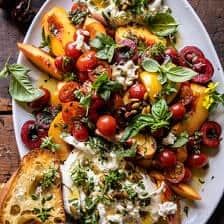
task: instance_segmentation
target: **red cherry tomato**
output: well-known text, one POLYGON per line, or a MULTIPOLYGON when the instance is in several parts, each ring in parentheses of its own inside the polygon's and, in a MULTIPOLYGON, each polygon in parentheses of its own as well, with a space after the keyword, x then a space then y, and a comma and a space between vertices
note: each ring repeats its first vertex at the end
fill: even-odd
POLYGON ((69 81, 71 82, 68 82, 64 85, 63 86, 60 90, 59 93, 59 99, 62 103, 66 103, 72 101, 76 100, 75 99, 74 91, 79 89, 79 85, 78 83, 74 81, 69 81))
POLYGON ((78 33, 82 35, 83 37, 84 35, 84 42, 88 43, 89 42, 89 38, 90 36, 88 31, 83 29, 78 29, 75 33, 73 37, 73 38, 76 42, 77 38, 78 35, 77 32, 80 32, 78 33))
POLYGON ((68 42, 65 47, 65 52, 66 56, 67 56, 73 59, 73 60, 77 60, 82 53, 81 50, 77 49, 77 46, 75 42, 68 42))
POLYGON ((74 3, 71 9, 72 12, 77 11, 77 10, 82 11, 87 10, 87 8, 86 4, 79 2, 78 3, 74 3))
POLYGON ((169 47, 171 48, 166 49, 165 54, 165 55, 169 56, 173 63, 180 66, 185 66, 186 63, 185 62, 184 58, 182 58, 182 57, 175 48, 169 47))
POLYGON ((200 57, 200 58, 204 58, 205 57, 202 51, 198 48, 194 46, 187 46, 183 48, 180 52, 180 54, 187 62, 192 64, 194 60, 200 57))
POLYGON ((41 142, 42 142, 42 138, 46 137, 48 133, 47 130, 42 129, 37 126, 35 121, 31 120, 29 120, 22 126, 21 133, 21 137, 24 144, 27 148, 31 149, 40 148, 41 142))
POLYGON ((186 167, 185 168, 185 172, 184 177, 182 181, 182 182, 187 183, 191 181, 192 177, 192 173, 190 169, 186 167))
POLYGON ((43 92, 43 96, 42 96, 36 100, 30 103, 28 103, 28 106, 32 108, 33 109, 41 109, 48 105, 50 100, 50 93, 48 89, 44 88, 40 88, 43 92))
POLYGON ((72 102, 64 103, 62 107, 62 117, 65 123, 69 125, 75 121, 80 120, 85 114, 85 109, 78 103, 80 102, 73 101, 72 102))
POLYGON ((203 153, 199 153, 201 154, 195 154, 189 155, 187 162, 188 166, 194 168, 202 168, 206 165, 208 164, 208 157, 203 153))
POLYGON ((84 53, 78 58, 78 59, 76 63, 76 65, 77 69, 81 72, 87 72, 92 70, 96 68, 98 61, 98 60, 96 56, 96 52, 94 51, 88 51, 84 53))
POLYGON ((93 82, 95 81, 98 75, 98 74, 102 73, 106 73, 110 79, 112 75, 112 70, 110 65, 106 62, 102 61, 98 61, 97 66, 94 70, 88 72, 89 79, 93 82))
POLYGON ((202 134, 202 141, 203 145, 204 145, 211 148, 217 148, 219 146, 220 142, 220 136, 222 131, 221 126, 216 122, 212 121, 208 121, 204 123, 201 128, 200 131, 202 134))
POLYGON ((170 107, 171 114, 172 112, 172 117, 176 120, 180 120, 184 118, 186 111, 186 110, 183 104, 179 103, 177 103, 173 105, 170 107))
POLYGON ((103 135, 109 137, 111 137, 115 135, 117 126, 117 123, 115 118, 109 115, 104 115, 100 117, 99 118, 96 125, 99 132, 103 135))
POLYGON ((210 61, 208 59, 204 58, 197 58, 193 63, 192 69, 197 72, 198 72, 198 75, 193 78, 192 81, 196 83, 202 84, 206 84, 211 80, 214 73, 214 68, 210 61))
POLYGON ((91 103, 88 114, 89 117, 92 122, 96 123, 99 117, 100 117, 100 113, 105 105, 105 101, 101 98, 98 96, 93 96, 91 102, 91 103))
POLYGON ((161 165, 161 167, 166 168, 175 166, 176 162, 177 162, 177 160, 176 156, 174 152, 170 150, 165 150, 161 152, 160 152, 158 157, 159 165, 161 165))
POLYGON ((79 122, 75 122, 73 127, 72 130, 72 134, 76 140, 83 142, 83 141, 87 141, 89 136, 89 132, 87 128, 81 123, 79 122))
POLYGON ((183 179, 185 175, 185 171, 184 164, 180 162, 177 162, 175 166, 171 168, 168 168, 165 172, 165 178, 170 182, 175 184, 180 183, 183 179))
POLYGON ((145 99, 144 98, 144 96, 146 92, 145 86, 144 85, 140 83, 137 83, 133 85, 129 88, 129 97, 131 98, 135 98, 141 100, 145 99))
POLYGON ((72 58, 65 56, 60 56, 56 57, 55 61, 55 65, 58 70, 64 72, 69 72, 73 70, 73 63, 74 65, 72 58))

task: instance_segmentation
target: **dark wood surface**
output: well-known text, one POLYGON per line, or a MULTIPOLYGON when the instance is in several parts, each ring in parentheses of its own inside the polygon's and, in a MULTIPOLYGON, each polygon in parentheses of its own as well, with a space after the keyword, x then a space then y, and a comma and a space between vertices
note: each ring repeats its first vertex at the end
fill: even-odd
MULTIPOLYGON (((8 82, 0 80, 0 85, 0 183, 7 181, 10 176, 14 170, 18 167, 19 161, 19 156, 15 140, 12 121, 12 117, 11 102, 10 98, 8 94, 8 82)), ((189 0, 189 1, 196 11, 200 17, 207 29, 212 39, 217 51, 221 61, 222 65, 224 65, 224 0, 189 0)), ((10 62, 15 62, 17 58, 18 52, 16 48, 16 41, 22 41, 24 36, 23 32, 19 30, 17 26, 10 22, 4 13, 0 8, 0 69, 4 64, 4 63, 10 55, 10 62)), ((224 215, 222 211, 224 210, 224 199, 223 199, 217 209, 209 224, 224 224, 224 215)), ((41 4, 42 0, 33 1, 36 7, 41 4)))

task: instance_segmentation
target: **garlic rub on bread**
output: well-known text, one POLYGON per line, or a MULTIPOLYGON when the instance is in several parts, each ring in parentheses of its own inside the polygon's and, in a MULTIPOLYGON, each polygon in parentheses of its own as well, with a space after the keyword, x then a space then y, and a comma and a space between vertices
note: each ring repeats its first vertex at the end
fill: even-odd
POLYGON ((42 150, 34 150, 24 157, 19 168, 2 190, 0 194, 0 224, 14 224, 37 223, 65 223, 65 216, 61 191, 61 176, 59 168, 59 162, 54 155, 50 152, 42 150))

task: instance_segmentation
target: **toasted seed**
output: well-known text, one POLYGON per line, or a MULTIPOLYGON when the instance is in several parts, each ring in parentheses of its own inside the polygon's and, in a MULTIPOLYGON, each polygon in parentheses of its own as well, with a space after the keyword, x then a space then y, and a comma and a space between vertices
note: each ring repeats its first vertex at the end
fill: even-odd
POLYGON ((137 102, 132 104, 132 109, 137 109, 141 106, 141 102, 137 102))

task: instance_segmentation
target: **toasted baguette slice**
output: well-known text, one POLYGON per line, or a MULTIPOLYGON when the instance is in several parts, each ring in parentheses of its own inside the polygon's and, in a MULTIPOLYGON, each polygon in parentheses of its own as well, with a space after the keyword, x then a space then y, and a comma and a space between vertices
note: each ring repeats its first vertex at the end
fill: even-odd
POLYGON ((62 197, 61 186, 61 177, 59 167, 59 162, 51 152, 42 150, 34 150, 24 157, 19 168, 4 187, 0 196, 0 224, 14 224, 37 223, 65 223, 65 216, 62 197), (54 173, 54 175, 50 174, 54 173))

